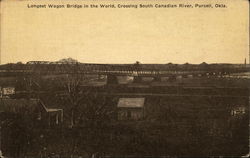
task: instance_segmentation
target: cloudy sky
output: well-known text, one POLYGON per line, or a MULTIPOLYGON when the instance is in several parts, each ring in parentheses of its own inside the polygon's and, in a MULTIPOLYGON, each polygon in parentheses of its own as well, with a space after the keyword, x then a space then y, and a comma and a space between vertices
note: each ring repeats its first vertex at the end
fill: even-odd
MULTIPOLYGON (((183 63, 187 62, 192 63, 200 63, 204 61, 210 63, 243 63, 246 56, 248 60, 249 45, 248 4, 247 0, 228 0, 224 1, 228 8, 198 9, 199 8, 188 9, 174 8, 162 9, 155 8, 149 9, 89 9, 33 9, 27 8, 27 4, 93 4, 106 3, 103 1, 55 1, 57 0, 46 1, 36 0, 30 1, 2 0, 1 5, 1 64, 20 61, 25 62, 35 60, 50 60, 52 61, 70 57, 74 58, 81 62, 96 63, 133 63, 137 61, 144 63, 183 63)), ((106 4, 136 4, 179 4, 187 1, 129 1, 125 2, 108 0, 106 4)), ((188 4, 205 3, 205 0, 196 2, 188 1, 188 4)), ((217 2, 209 0, 212 5, 217 2)), ((224 3, 220 0, 219 3, 224 3)))

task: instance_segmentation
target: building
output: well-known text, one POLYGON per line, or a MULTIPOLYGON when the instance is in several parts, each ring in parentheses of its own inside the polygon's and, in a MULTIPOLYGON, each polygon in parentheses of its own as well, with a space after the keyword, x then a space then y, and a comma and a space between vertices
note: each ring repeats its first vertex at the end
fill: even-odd
POLYGON ((50 126, 53 125, 57 125, 63 122, 63 109, 48 108, 41 100, 37 99, 15 99, 5 98, 1 98, 0 101, 0 112, 3 113, 15 114, 28 115, 32 118, 37 120, 40 121, 46 125, 50 126))
POLYGON ((145 98, 119 98, 118 105, 117 103, 118 111, 118 120, 139 120, 143 119, 144 115, 144 106, 145 98))
POLYGON ((63 109, 54 108, 50 108, 46 107, 46 105, 41 101, 39 101, 40 105, 40 110, 38 114, 38 119, 41 120, 46 121, 49 126, 56 125, 57 125, 63 122, 63 109))

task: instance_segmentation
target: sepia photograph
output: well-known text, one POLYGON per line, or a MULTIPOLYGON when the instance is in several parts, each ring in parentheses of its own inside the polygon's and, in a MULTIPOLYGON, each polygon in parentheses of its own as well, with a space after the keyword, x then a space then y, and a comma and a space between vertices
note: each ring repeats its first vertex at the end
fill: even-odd
POLYGON ((249 0, 243 0, 0 0, 0 158, 129 158, 144 157, 151 158, 206 157, 218 158, 227 157, 250 157, 249 128, 250 81, 249 20, 249 0))

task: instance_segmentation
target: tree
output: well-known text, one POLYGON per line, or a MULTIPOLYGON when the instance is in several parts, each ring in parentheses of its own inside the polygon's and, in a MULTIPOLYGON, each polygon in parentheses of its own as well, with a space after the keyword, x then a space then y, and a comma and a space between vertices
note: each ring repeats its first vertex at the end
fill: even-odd
POLYGON ((35 130, 35 122, 34 118, 32 114, 23 114, 11 112, 2 112, 0 116, 1 137, 2 148, 2 152, 6 155, 8 155, 15 158, 23 157, 30 151, 29 148, 34 148, 31 150, 36 150, 32 144, 32 140, 35 140, 34 132, 35 130), (9 141, 5 141, 5 139, 7 140, 9 141))
POLYGON ((134 66, 135 69, 137 69, 141 68, 141 63, 138 61, 136 61, 133 66, 134 66))
POLYGON ((100 145, 101 141, 103 141, 104 137, 107 137, 107 130, 110 123, 113 118, 115 113, 115 109, 113 105, 113 100, 100 93, 97 88, 90 86, 86 86, 91 79, 83 74, 79 71, 82 65, 77 64, 73 65, 69 65, 71 68, 71 74, 66 75, 60 79, 60 83, 63 89, 63 94, 58 97, 59 101, 63 104, 65 123, 69 122, 69 126, 72 131, 70 152, 73 155, 77 153, 85 151, 90 156, 101 151, 105 152, 104 151, 105 146, 100 145))
POLYGON ((78 108, 80 104, 80 103, 85 96, 88 92, 87 91, 83 91, 83 89, 81 89, 81 84, 84 80, 84 82, 88 81, 82 75, 78 74, 75 74, 71 75, 67 75, 66 79, 67 80, 62 83, 66 93, 65 98, 63 98, 68 104, 65 108, 69 110, 70 112, 70 125, 72 128, 75 124, 75 110, 76 112, 78 108), (84 93, 86 94, 83 94, 84 93))
POLYGON ((60 82, 62 85, 64 93, 64 94, 63 98, 62 96, 60 101, 68 105, 64 105, 65 110, 70 112, 70 126, 72 127, 76 125, 79 125, 80 122, 84 122, 92 120, 92 123, 105 116, 110 113, 107 111, 106 98, 102 95, 99 94, 97 90, 93 87, 86 86, 92 78, 88 77, 87 77, 79 71, 81 65, 77 64, 70 68, 72 68, 71 74, 67 74, 66 76, 61 78, 60 82))
POLYGON ((61 102, 65 102, 64 112, 68 113, 68 117, 70 120, 70 127, 72 130, 70 150, 69 153, 72 155, 83 152, 88 153, 88 156, 92 156, 95 153, 102 151, 104 147, 100 144, 105 136, 105 130, 110 122, 115 111, 109 103, 108 99, 104 96, 100 94, 92 87, 86 87, 81 85, 89 81, 86 77, 80 74, 71 74, 66 77, 63 84, 65 93, 64 97, 61 98, 61 102))
POLYGON ((201 62, 203 63, 199 64, 200 69, 204 70, 208 70, 209 66, 206 62, 201 62))
POLYGON ((141 62, 137 61, 136 60, 135 65, 139 65, 140 63, 141 62))
POLYGON ((73 64, 80 63, 78 61, 72 58, 64 58, 66 59, 62 59, 57 62, 60 63, 69 64, 73 64))

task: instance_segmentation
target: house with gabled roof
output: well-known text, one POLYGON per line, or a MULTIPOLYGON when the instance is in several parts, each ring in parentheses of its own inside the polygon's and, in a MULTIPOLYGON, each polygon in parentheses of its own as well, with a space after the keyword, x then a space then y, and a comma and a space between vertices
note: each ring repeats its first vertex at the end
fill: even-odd
POLYGON ((144 108, 145 98, 119 98, 118 105, 117 103, 118 113, 118 120, 139 120, 143 119, 144 115, 144 108))
POLYGON ((56 125, 57 125, 63 122, 63 109, 54 108, 50 108, 45 105, 40 99, 17 99, 5 98, 1 98, 0 101, 0 112, 3 113, 19 114, 24 115, 32 115, 34 119, 38 119, 37 120, 42 122, 49 126, 56 125))

